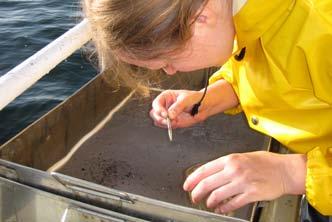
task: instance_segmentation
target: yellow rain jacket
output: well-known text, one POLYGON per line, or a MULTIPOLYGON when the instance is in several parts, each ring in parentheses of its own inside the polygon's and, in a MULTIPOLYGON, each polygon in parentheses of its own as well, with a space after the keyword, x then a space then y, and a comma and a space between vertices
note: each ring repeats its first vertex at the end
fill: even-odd
POLYGON ((234 16, 234 20, 237 34, 238 54, 243 47, 247 48, 243 60, 238 61, 233 57, 217 72, 210 78, 210 84, 222 78, 231 83, 240 101, 241 106, 230 111, 243 110, 251 128, 273 137, 294 152, 307 154, 306 196, 311 205, 324 215, 332 215, 332 0, 248 0, 241 10, 234 16))

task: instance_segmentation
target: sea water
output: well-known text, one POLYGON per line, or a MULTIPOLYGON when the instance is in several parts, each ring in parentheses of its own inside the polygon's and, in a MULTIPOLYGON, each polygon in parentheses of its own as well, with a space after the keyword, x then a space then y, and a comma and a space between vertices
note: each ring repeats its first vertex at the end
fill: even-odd
MULTIPOLYGON (((82 18, 82 14, 80 8, 80 2, 77 0, 0 0, 0 77, 55 39, 80 22, 82 18)), ((47 75, 38 82, 0 112, 0 145, 15 135, 31 123, 71 95, 96 74, 96 70, 90 64, 82 50, 78 51, 60 64, 47 75)))

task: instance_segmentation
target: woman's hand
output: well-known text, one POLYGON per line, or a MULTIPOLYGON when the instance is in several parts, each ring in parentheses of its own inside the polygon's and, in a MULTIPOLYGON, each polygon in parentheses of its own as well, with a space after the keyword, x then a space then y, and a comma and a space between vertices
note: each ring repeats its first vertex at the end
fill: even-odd
POLYGON ((159 95, 155 98, 152 104, 152 110, 150 111, 150 115, 153 120, 155 125, 161 127, 167 127, 166 119, 167 115, 172 121, 172 127, 175 128, 188 127, 194 124, 202 121, 207 118, 207 114, 204 110, 203 105, 200 109, 199 113, 194 116, 190 115, 192 107, 195 103, 199 102, 203 94, 201 91, 177 90, 166 90, 159 95))
POLYGON ((162 127, 167 127, 166 119, 167 115, 172 121, 172 128, 187 127, 202 121, 211 116, 238 105, 238 99, 230 83, 224 80, 220 80, 208 86, 207 92, 199 108, 199 112, 194 116, 190 114, 193 106, 200 101, 204 92, 204 88, 200 91, 178 90, 167 90, 163 92, 157 97, 155 99, 152 104, 152 110, 150 111, 150 115, 156 125, 162 127))
POLYGON ((306 156, 301 154, 292 154, 286 155, 278 154, 262 151, 239 154, 233 154, 219 158, 200 167, 189 176, 186 180, 183 187, 187 191, 191 191, 192 201, 197 203, 206 198, 206 204, 208 208, 212 208, 218 213, 226 213, 234 210, 252 202, 258 201, 275 199, 285 194, 301 194, 305 193, 306 156))

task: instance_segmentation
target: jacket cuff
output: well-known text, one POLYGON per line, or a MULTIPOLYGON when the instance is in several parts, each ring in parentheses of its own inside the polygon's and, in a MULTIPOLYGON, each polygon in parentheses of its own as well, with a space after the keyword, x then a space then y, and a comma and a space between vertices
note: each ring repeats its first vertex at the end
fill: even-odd
MULTIPOLYGON (((222 68, 221 69, 214 73, 209 79, 209 85, 210 85, 218 81, 219 80, 223 79, 230 83, 234 89, 236 91, 237 91, 234 85, 233 80, 232 72, 230 70, 226 70, 222 68)), ((235 115, 243 111, 241 105, 238 105, 235 107, 224 111, 225 114, 234 115, 235 115)))
POLYGON ((332 215, 332 148, 323 149, 319 147, 315 148, 307 153, 307 164, 306 187, 306 196, 309 203, 323 215, 332 215))

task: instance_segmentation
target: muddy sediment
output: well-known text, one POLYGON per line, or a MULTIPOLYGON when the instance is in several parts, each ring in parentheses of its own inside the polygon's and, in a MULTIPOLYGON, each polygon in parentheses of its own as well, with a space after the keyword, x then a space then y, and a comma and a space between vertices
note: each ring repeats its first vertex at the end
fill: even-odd
POLYGON ((155 127, 148 115, 152 98, 146 99, 132 99, 96 134, 84 143, 67 164, 58 171, 62 173, 120 190, 156 199, 186 206, 191 206, 186 194, 182 189, 185 170, 198 163, 202 163, 235 152, 247 152, 262 149, 264 137, 249 129, 242 115, 230 116, 222 114, 213 117, 193 127, 182 129, 174 129, 173 134, 173 142, 169 141, 167 130, 155 127))

